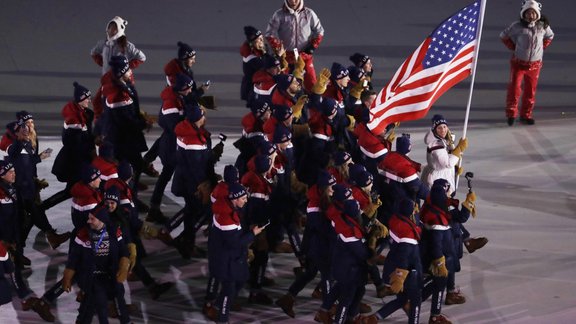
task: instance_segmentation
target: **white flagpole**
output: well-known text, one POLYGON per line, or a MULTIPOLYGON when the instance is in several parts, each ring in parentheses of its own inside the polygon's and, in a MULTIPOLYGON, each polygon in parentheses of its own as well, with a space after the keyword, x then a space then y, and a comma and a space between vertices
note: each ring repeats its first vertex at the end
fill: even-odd
MULTIPOLYGON (((469 117, 471 104, 473 93, 475 78, 477 64, 479 52, 482 33, 484 17, 486 2, 488 0, 480 0, 480 8, 479 21, 476 38, 477 43, 476 48, 474 53, 473 64, 471 74, 472 74, 471 78, 469 96, 468 98, 463 129, 462 138, 466 138, 469 117)), ((457 174, 456 176, 455 183, 456 189, 458 188, 459 178, 457 174)), ((463 154, 458 163, 458 167, 460 168, 462 164, 463 154)))

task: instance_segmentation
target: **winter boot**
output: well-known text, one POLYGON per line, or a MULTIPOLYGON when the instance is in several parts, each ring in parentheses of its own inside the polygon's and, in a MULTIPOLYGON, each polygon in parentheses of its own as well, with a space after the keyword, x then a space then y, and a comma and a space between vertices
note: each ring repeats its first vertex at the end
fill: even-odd
POLYGON ((477 238, 469 238, 464 241, 464 244, 468 252, 471 254, 484 246, 488 243, 488 239, 484 237, 481 237, 477 238))
POLYGON ((292 318, 296 317, 295 316, 294 309, 293 310, 294 303, 295 301, 293 296, 289 294, 285 294, 279 299, 274 303, 281 308, 286 314, 292 318))
POLYGON ((362 313, 370 313, 372 310, 371 306, 363 302, 362 301, 359 305, 359 312, 362 313))
POLYGON ((173 245, 174 241, 169 232, 165 229, 160 229, 158 232, 158 234, 157 239, 161 241, 165 244, 169 246, 173 245))
POLYGON ((329 312, 325 310, 319 309, 315 315, 314 320, 317 322, 324 324, 331 324, 332 322, 332 318, 329 312))
POLYGON ((159 172, 157 171, 152 163, 150 163, 144 168, 143 173, 151 177, 156 178, 159 176, 159 172))
POLYGON ((429 319, 429 324, 452 324, 452 323, 445 314, 439 314, 437 315, 431 315, 429 319))
POLYGON ((461 293, 459 289, 454 291, 449 291, 446 293, 445 304, 447 305, 460 304, 464 304, 466 301, 466 297, 461 293))
POLYGON ((70 232, 67 232, 62 234, 58 234, 53 230, 49 232, 46 232, 46 237, 48 242, 50 246, 54 249, 58 248, 61 244, 67 241, 70 237, 70 232))
POLYGON ((318 285, 314 290, 311 295, 312 298, 317 299, 322 299, 322 291, 320 287, 318 285))
POLYGON ((49 304, 43 300, 39 298, 35 297, 31 297, 26 300, 22 302, 22 308, 25 312, 31 309, 35 311, 44 321, 49 322, 54 322, 56 317, 51 313, 49 304))
POLYGON ((372 315, 360 315, 356 316, 352 322, 354 324, 374 324, 378 323, 378 319, 376 315, 374 314, 370 314, 372 315))

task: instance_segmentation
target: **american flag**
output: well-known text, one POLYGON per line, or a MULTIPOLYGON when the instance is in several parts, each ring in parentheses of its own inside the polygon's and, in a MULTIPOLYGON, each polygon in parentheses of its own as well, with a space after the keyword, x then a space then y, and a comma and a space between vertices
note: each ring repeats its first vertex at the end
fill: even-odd
POLYGON ((381 90, 370 109, 372 117, 367 127, 375 134, 383 133, 387 125, 394 122, 420 119, 425 116, 433 103, 445 92, 453 86, 471 74, 472 65, 478 42, 476 38, 479 24, 480 1, 476 1, 462 9, 441 23, 405 61, 400 67, 386 87, 381 90))

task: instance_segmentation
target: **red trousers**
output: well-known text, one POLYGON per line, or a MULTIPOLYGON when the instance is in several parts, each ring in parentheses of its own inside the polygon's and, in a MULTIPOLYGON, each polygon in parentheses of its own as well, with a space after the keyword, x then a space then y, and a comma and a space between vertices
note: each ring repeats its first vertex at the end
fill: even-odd
POLYGON ((542 61, 530 62, 521 61, 513 57, 510 63, 510 78, 507 90, 506 105, 506 117, 517 117, 518 113, 518 105, 521 92, 522 92, 522 104, 520 112, 520 118, 532 118, 532 114, 535 102, 536 89, 540 72, 542 65, 542 61))

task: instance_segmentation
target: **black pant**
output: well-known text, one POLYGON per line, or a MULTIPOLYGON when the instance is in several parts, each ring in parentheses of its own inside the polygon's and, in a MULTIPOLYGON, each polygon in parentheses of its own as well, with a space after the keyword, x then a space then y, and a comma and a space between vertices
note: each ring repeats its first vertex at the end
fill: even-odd
POLYGON ((153 193, 150 201, 152 207, 156 206, 159 207, 162 201, 163 196, 167 185, 173 175, 175 170, 175 166, 171 164, 164 164, 161 172, 159 176, 155 185, 153 193))
POLYGON ((41 203, 40 208, 45 211, 58 204, 70 198, 71 198, 70 190, 75 183, 76 182, 68 182, 65 188, 46 199, 41 203))
POLYGON ((44 211, 40 207, 33 199, 20 199, 22 215, 21 230, 21 246, 24 247, 27 238, 33 226, 37 227, 42 231, 46 233, 54 232, 53 228, 49 222, 44 211))
POLYGON ((100 324, 108 324, 108 300, 112 298, 115 302, 120 316, 120 323, 129 323, 130 319, 124 297, 124 289, 121 283, 116 282, 115 278, 108 276, 96 276, 92 282, 91 287, 85 291, 85 296, 81 303, 77 319, 77 323, 91 323, 94 314, 97 314, 100 324))

